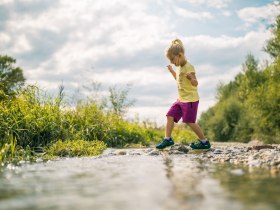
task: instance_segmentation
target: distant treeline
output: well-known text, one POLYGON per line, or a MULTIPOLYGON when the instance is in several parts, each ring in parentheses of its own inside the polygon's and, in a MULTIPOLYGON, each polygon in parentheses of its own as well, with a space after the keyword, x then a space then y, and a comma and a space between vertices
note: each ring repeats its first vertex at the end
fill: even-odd
POLYGON ((202 114, 199 122, 205 131, 207 136, 212 140, 219 141, 234 141, 247 142, 251 140, 256 139, 269 143, 280 143, 280 16, 278 16, 272 28, 273 32, 273 37, 265 44, 264 49, 271 57, 272 61, 260 67, 256 58, 252 54, 248 54, 242 68, 242 72, 235 76, 234 80, 225 85, 221 83, 217 89, 217 103, 202 114))

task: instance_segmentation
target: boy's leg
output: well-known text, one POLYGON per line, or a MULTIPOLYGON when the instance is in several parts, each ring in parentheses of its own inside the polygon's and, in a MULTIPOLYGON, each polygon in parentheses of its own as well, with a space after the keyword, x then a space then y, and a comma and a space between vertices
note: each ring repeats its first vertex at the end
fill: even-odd
POLYGON ((174 125, 174 117, 170 116, 167 116, 167 119, 165 131, 165 137, 161 143, 157 145, 156 146, 157 149, 163 149, 168 146, 174 145, 174 142, 172 138, 171 139, 171 135, 174 125))
POLYGON ((181 108, 180 107, 176 101, 169 110, 167 114, 166 113, 167 119, 165 131, 165 137, 161 143, 157 145, 156 146, 157 149, 163 149, 168 146, 174 145, 174 142, 172 138, 171 139, 171 134, 174 126, 174 122, 178 122, 182 116, 181 108))
POLYGON ((187 124, 196 134, 200 140, 204 140, 206 139, 202 130, 198 124, 194 123, 187 123, 187 124))
POLYGON ((174 117, 170 116, 167 116, 167 119, 165 131, 165 138, 170 138, 171 136, 172 131, 174 126, 174 117))
POLYGON ((207 149, 207 150, 211 148, 211 146, 210 142, 206 139, 202 130, 198 124, 194 123, 187 123, 196 134, 198 136, 199 140, 195 142, 191 143, 190 147, 193 149, 207 149))
POLYGON ((198 136, 199 140, 199 141, 192 143, 191 143, 190 147, 193 149, 209 149, 211 146, 208 140, 206 139, 204 134, 202 130, 199 125, 194 122, 196 122, 197 110, 199 102, 200 101, 198 101, 194 102, 182 103, 183 111, 183 122, 190 126, 190 127, 195 133, 198 136))
POLYGON ((205 140, 205 137, 203 132, 199 125, 196 123, 196 119, 198 107, 199 101, 195 101, 197 102, 191 102, 183 103, 181 104, 183 112, 183 122, 187 124, 196 134, 200 140, 205 140))

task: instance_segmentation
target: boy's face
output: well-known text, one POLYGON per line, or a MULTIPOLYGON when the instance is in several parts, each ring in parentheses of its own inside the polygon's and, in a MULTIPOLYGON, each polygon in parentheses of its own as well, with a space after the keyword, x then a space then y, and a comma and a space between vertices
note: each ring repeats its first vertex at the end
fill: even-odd
POLYGON ((174 64, 176 66, 180 66, 185 62, 185 58, 183 54, 181 53, 177 54, 179 55, 174 55, 170 56, 169 61, 170 59, 171 64, 174 64))

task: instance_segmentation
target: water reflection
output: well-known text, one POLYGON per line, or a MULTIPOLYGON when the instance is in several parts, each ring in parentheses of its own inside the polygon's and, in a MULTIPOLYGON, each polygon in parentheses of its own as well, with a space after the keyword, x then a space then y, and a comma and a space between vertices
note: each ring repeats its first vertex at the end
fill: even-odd
POLYGON ((250 171, 249 168, 224 164, 214 164, 207 162, 200 162, 195 159, 195 155, 169 155, 163 152, 160 156, 150 156, 140 151, 141 155, 134 155, 106 156, 98 158, 78 158, 66 159, 44 163, 28 164, 19 167, 7 168, 0 174, 0 210, 29 210, 33 209, 48 210, 70 209, 97 210, 176 210, 255 210, 276 210, 280 209, 279 195, 280 191, 280 176, 272 177, 269 171, 263 170, 250 171))
POLYGON ((222 164, 218 165, 215 165, 215 169, 212 173, 213 177, 219 179, 221 186, 229 192, 232 199, 238 200, 244 204, 248 210, 252 209, 253 210, 259 209, 276 210, 280 209, 280 202, 279 198, 280 192, 280 176, 276 176, 271 174, 269 170, 258 168, 251 168, 238 165, 229 165, 222 164), (241 171, 244 173, 235 173, 241 171))
POLYGON ((119 209, 124 210, 137 210, 150 209, 161 210, 169 191, 169 184, 165 176, 163 165, 160 163, 161 157, 139 156, 128 156, 124 155, 99 158, 77 158, 65 159, 58 161, 53 161, 46 163, 29 164, 13 169, 6 169, 0 176, 0 210, 7 210, 54 209, 113 210, 119 209))
POLYGON ((166 166, 165 170, 166 168, 166 175, 168 179, 172 180, 173 172, 173 163, 172 159, 168 153, 164 151, 162 152, 164 163, 165 167, 166 166))
POLYGON ((169 202, 166 209, 171 210, 175 209, 178 210, 207 210, 242 209, 242 205, 238 202, 232 200, 228 197, 223 189, 217 180, 212 178, 209 174, 209 167, 207 163, 199 162, 190 158, 189 156, 170 156, 167 154, 163 154, 164 163, 166 167, 166 175, 172 184, 172 188, 169 195, 169 202), (230 208, 229 203, 231 203, 230 208))
POLYGON ((174 201, 169 203, 167 209, 174 209, 219 210, 276 210, 280 209, 280 202, 279 198, 280 188, 280 176, 271 175, 270 170, 260 169, 254 169, 238 165, 226 164, 213 164, 192 159, 192 156, 170 156, 167 154, 163 154, 163 158, 166 169, 166 175, 173 187, 168 198, 174 201))

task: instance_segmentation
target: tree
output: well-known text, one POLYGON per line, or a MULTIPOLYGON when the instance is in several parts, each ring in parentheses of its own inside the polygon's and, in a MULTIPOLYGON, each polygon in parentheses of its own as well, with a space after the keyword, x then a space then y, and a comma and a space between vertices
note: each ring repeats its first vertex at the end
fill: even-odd
POLYGON ((128 100, 128 98, 127 98, 130 87, 128 84, 127 87, 125 89, 121 90, 122 89, 117 89, 116 86, 110 87, 109 90, 109 100, 111 107, 112 111, 116 114, 120 116, 123 116, 126 112, 128 108, 134 104, 135 100, 128 100))
POLYGON ((280 71, 280 14, 276 19, 276 23, 273 27, 273 38, 266 43, 265 50, 271 55, 273 62, 263 68, 259 67, 258 62, 251 54, 247 55, 244 63, 242 66, 242 71, 235 78, 235 79, 227 84, 219 84, 217 91, 217 103, 201 116, 200 123, 204 129, 206 135, 214 140, 231 141, 241 141, 246 142, 252 139, 256 138, 268 143, 280 143, 280 71))
POLYGON ((275 58, 279 57, 280 53, 280 16, 279 14, 276 18, 275 24, 274 24, 272 29, 273 31, 274 37, 269 40, 264 48, 264 49, 271 57, 275 58))
POLYGON ((239 98, 241 101, 245 101, 252 91, 254 92, 256 88, 260 86, 264 81, 264 78, 263 73, 258 67, 258 62, 252 54, 248 54, 246 57, 245 61, 242 65, 242 71, 245 72, 234 79, 239 82, 238 83, 239 88, 238 86, 239 91, 238 92, 239 98))
POLYGON ((20 67, 16 67, 13 65, 17 62, 16 61, 15 59, 6 55, 0 55, 0 101, 4 95, 9 96, 13 96, 15 93, 16 89, 17 89, 24 85, 25 80, 22 69, 20 67))

